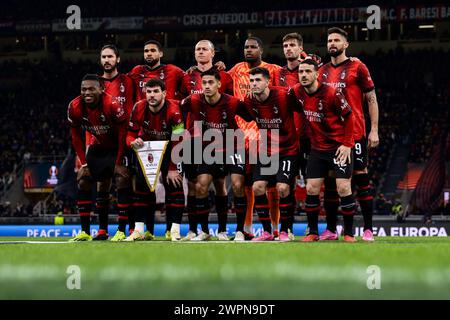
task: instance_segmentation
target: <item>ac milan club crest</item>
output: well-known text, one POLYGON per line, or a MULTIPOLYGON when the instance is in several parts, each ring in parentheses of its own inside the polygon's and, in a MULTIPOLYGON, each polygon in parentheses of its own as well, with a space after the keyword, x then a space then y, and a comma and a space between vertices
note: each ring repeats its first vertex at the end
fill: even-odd
POLYGON ((148 159, 149 163, 153 163, 154 159, 153 154, 151 153, 148 154, 148 159))

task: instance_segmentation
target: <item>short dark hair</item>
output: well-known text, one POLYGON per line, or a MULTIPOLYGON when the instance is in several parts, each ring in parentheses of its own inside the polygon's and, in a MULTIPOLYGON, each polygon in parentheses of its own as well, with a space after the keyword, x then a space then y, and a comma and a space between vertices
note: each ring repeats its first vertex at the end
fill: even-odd
POLYGON ((270 74, 268 69, 261 67, 256 67, 249 70, 249 72, 250 75, 262 74, 266 79, 270 79, 270 74))
POLYGON ((307 59, 303 60, 300 64, 306 64, 314 66, 314 70, 318 70, 318 63, 312 59, 307 59))
POLYGON ((263 43, 261 39, 257 37, 253 36, 251 36, 247 38, 246 41, 251 40, 253 40, 257 42, 259 47, 261 48, 263 47, 263 43))
POLYGON ((106 49, 110 49, 115 52, 116 57, 120 57, 119 51, 117 47, 113 44, 107 44, 105 45, 101 48, 100 53, 104 50, 106 49))
POLYGON ((159 51, 162 51, 162 47, 163 48, 160 42, 156 40, 150 40, 144 43, 144 48, 147 45, 152 44, 156 45, 159 51))
POLYGON ((145 87, 160 87, 162 91, 165 91, 166 89, 165 82, 158 78, 152 78, 146 82, 145 87))
POLYGON ((327 32, 328 36, 329 35, 333 33, 336 33, 342 35, 347 41, 348 39, 348 33, 344 30, 340 28, 336 27, 331 27, 333 28, 329 28, 327 32))
POLYGON ((283 44, 285 41, 292 40, 297 40, 298 43, 301 47, 303 44, 303 40, 302 36, 298 33, 294 32, 295 33, 289 33, 284 36, 282 40, 283 44))
POLYGON ((220 74, 217 68, 213 67, 201 73, 201 77, 208 76, 214 76, 219 82, 221 79, 220 74))
POLYGON ((98 75, 94 74, 85 74, 82 79, 82 81, 95 81, 99 83, 100 83, 100 80, 98 75))

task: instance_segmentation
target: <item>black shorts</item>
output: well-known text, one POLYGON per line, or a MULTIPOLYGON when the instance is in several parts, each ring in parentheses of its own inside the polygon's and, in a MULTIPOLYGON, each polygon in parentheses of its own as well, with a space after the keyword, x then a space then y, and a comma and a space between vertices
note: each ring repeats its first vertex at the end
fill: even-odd
POLYGON ((340 166, 335 160, 335 155, 336 151, 325 151, 311 150, 308 161, 306 172, 306 178, 323 178, 327 177, 330 170, 334 171, 337 178, 349 179, 352 175, 353 169, 353 155, 352 158, 351 164, 347 164, 344 166, 340 166))
POLYGON ((294 183, 299 171, 298 155, 291 156, 279 156, 278 171, 274 174, 263 174, 262 169, 270 167, 270 164, 263 164, 259 163, 254 166, 253 177, 253 181, 267 181, 270 186, 274 186, 278 183, 285 183, 291 185, 294 183))
POLYGON ((184 164, 182 165, 185 178, 189 181, 195 181, 197 177, 197 173, 198 165, 194 164, 184 164))
POLYGON ((359 141, 355 141, 355 145, 352 150, 354 159, 354 170, 364 170, 368 165, 368 142, 366 137, 362 137, 359 141))
POLYGON ((197 175, 206 174, 212 175, 214 179, 224 178, 229 174, 236 174, 245 175, 245 165, 243 157, 238 157, 237 155, 229 156, 233 158, 227 159, 225 155, 222 155, 221 158, 222 163, 220 164, 214 163, 210 164, 204 163, 198 165, 197 170, 197 175))
POLYGON ((93 180, 97 182, 112 178, 113 178, 116 159, 117 157, 117 150, 111 149, 107 149, 94 145, 90 145, 86 153, 86 161, 93 180))

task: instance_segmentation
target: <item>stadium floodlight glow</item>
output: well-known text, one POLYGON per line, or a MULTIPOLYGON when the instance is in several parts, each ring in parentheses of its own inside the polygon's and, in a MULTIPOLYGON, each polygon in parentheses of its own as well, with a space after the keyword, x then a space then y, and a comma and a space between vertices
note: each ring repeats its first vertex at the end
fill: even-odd
POLYGON ((434 25, 419 25, 419 29, 433 29, 434 27, 434 25))

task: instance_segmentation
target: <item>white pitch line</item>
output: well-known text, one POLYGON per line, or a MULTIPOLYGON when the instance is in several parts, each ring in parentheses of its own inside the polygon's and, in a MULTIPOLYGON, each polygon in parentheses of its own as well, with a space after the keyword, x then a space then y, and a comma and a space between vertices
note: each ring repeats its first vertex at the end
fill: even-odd
POLYGON ((65 241, 0 241, 0 244, 64 244, 71 243, 73 242, 65 241))

